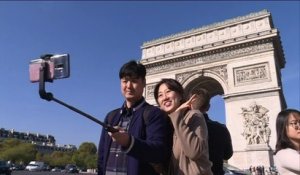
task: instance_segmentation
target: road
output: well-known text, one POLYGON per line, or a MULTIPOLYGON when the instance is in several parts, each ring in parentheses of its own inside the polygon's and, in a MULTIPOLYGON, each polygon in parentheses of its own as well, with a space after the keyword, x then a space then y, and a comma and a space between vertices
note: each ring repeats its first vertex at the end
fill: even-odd
MULTIPOLYGON (((54 172, 43 171, 41 172, 37 172, 21 171, 13 171, 11 175, 63 175, 68 173, 54 172)), ((95 175, 97 174, 89 173, 74 173, 74 175, 95 175)))

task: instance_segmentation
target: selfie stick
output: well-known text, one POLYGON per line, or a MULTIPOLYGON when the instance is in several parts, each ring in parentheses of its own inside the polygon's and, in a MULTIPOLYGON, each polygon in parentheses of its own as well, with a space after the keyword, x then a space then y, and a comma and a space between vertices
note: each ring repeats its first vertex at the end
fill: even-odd
POLYGON ((103 127, 106 131, 114 133, 114 132, 118 132, 118 129, 114 128, 113 127, 108 125, 103 122, 102 122, 94 117, 88 114, 83 112, 78 109, 63 102, 55 98, 52 93, 46 92, 45 89, 45 80, 44 82, 45 75, 45 71, 46 67, 45 63, 42 63, 42 66, 40 70, 39 90, 39 94, 41 98, 46 100, 49 101, 53 100, 54 101, 76 112, 97 123, 103 127))

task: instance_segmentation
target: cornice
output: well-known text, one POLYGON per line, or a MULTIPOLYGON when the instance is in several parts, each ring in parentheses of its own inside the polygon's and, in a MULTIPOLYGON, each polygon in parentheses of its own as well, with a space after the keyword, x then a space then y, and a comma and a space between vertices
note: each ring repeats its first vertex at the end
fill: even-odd
POLYGON ((168 71, 176 70, 193 66, 210 63, 229 59, 233 59, 237 57, 265 52, 269 50, 274 50, 273 40, 272 38, 269 38, 240 44, 213 50, 208 51, 189 55, 175 58, 153 63, 147 64, 145 66, 147 70, 147 75, 155 74, 168 71))
POLYGON ((198 28, 190 29, 190 30, 174 34, 149 41, 144 42, 142 46, 142 48, 149 47, 149 46, 158 44, 162 42, 166 42, 169 40, 173 40, 179 38, 185 37, 192 34, 205 32, 211 30, 215 30, 218 28, 224 28, 230 25, 234 25, 234 24, 243 22, 253 20, 257 18, 261 18, 266 16, 270 16, 270 12, 268 10, 264 9, 264 10, 258 12, 254 12, 244 16, 240 16, 220 22, 218 22, 208 25, 203 26, 198 28))
MULTIPOLYGON (((218 42, 211 43, 196 47, 192 48, 187 48, 187 49, 171 53, 167 53, 162 55, 155 56, 143 59, 141 59, 141 63, 145 65, 150 64, 154 62, 160 62, 164 61, 168 59, 174 59, 174 57, 176 57, 183 56, 187 54, 192 55, 196 52, 207 52, 207 50, 213 50, 214 53, 217 50, 221 50, 217 48, 224 47, 221 49, 228 48, 229 48, 229 45, 236 45, 233 47, 240 47, 237 45, 245 45, 241 43, 250 42, 254 40, 260 40, 266 38, 270 38, 274 37, 274 35, 278 36, 278 32, 275 28, 271 30, 255 33, 254 33, 247 35, 228 39, 221 42, 217 41, 218 42)), ((279 46, 281 46, 280 43, 279 46)))

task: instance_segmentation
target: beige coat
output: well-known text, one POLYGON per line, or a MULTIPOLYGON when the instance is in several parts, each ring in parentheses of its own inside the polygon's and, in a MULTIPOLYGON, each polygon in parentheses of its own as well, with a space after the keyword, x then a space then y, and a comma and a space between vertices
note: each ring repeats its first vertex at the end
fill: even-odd
POLYGON ((208 137, 207 128, 204 117, 199 110, 190 110, 184 115, 184 111, 175 112, 170 114, 170 118, 174 127, 173 144, 173 152, 170 164, 170 174, 175 175, 212 175, 211 168, 212 164, 209 160, 208 143, 208 137))

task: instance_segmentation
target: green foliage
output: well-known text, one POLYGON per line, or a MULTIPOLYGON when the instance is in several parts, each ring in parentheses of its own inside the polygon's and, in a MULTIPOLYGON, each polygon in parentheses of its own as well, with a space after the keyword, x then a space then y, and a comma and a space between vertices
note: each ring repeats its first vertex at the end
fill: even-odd
POLYGON ((86 167, 85 164, 84 160, 87 154, 86 153, 82 153, 82 152, 77 151, 73 154, 72 159, 75 163, 77 166, 82 168, 86 167))
POLYGON ((97 154, 96 156, 97 150, 95 143, 85 142, 81 144, 79 148, 73 155, 72 159, 75 163, 78 166, 82 168, 96 168, 97 166, 97 154))
POLYGON ((13 161, 11 162, 16 163, 24 163, 25 165, 34 160, 41 161, 46 163, 52 167, 63 167, 68 164, 75 164, 81 168, 97 168, 97 149, 95 144, 88 142, 84 142, 80 145, 78 150, 74 152, 67 152, 55 151, 50 154, 44 154, 37 151, 35 145, 21 141, 17 139, 11 139, 6 139, 0 140, 0 159, 13 161))
POLYGON ((86 157, 85 162, 87 167, 85 168, 89 169, 93 169, 97 168, 97 155, 95 154, 93 155, 88 155, 90 156, 86 157))
POLYGON ((81 152, 83 152, 89 154, 96 154, 97 150, 96 145, 94 143, 88 142, 83 142, 79 147, 78 151, 81 152))
POLYGON ((37 152, 35 146, 31 144, 22 142, 16 139, 5 139, 4 141, 0 143, 1 147, 0 145, 1 150, 0 151, 0 158, 6 160, 10 160, 15 163, 19 163, 22 162, 26 164, 30 162, 28 161, 34 160, 35 156, 37 152))
POLYGON ((41 158, 42 159, 37 159, 35 160, 39 160, 43 162, 44 162, 49 165, 52 165, 50 164, 52 159, 51 160, 51 155, 49 154, 43 154, 41 158))
POLYGON ((49 165, 55 167, 63 167, 67 164, 73 164, 74 162, 72 160, 72 154, 74 153, 68 152, 63 152, 55 151, 49 156, 50 160, 49 165))

